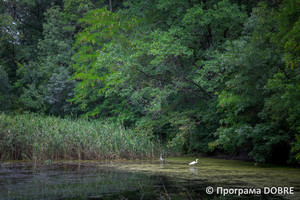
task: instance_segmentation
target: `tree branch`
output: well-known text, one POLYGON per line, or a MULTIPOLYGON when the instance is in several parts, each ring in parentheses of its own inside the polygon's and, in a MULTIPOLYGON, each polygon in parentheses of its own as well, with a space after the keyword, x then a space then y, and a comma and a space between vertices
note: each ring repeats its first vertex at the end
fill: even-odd
POLYGON ((171 81, 164 79, 154 76, 152 76, 146 73, 141 70, 136 68, 137 72, 138 71, 147 77, 157 80, 168 83, 179 89, 180 89, 185 92, 192 94, 200 98, 205 100, 209 100, 211 98, 208 98, 199 94, 194 91, 184 87, 181 87, 175 83, 171 81))
POLYGON ((173 67, 174 71, 178 73, 182 78, 185 82, 188 82, 196 86, 197 87, 206 95, 211 99, 212 97, 209 93, 202 88, 199 84, 192 80, 187 78, 184 73, 182 65, 182 61, 181 56, 177 56, 178 61, 178 65, 182 72, 183 73, 181 73, 173 67))

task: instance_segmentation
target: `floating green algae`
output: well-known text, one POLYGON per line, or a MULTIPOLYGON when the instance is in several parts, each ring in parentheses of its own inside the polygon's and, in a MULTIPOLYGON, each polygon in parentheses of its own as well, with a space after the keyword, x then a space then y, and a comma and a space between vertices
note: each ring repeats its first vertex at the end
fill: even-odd
POLYGON ((158 160, 149 162, 148 161, 136 163, 126 162, 121 164, 117 163, 112 163, 109 165, 119 170, 130 171, 137 171, 152 174, 160 174, 181 180, 206 182, 216 187, 235 188, 253 188, 276 187, 293 187, 295 195, 281 195, 291 199, 299 199, 300 195, 300 169, 283 166, 264 164, 260 164, 256 165, 252 162, 206 158, 200 158, 198 162, 195 166, 190 166, 187 164, 194 160, 197 158, 185 157, 173 157, 171 158, 165 158, 166 162, 162 163, 158 160))
POLYGON ((165 158, 166 162, 162 164, 159 159, 155 160, 134 160, 128 161, 122 160, 100 161, 68 161, 45 163, 20 163, 16 162, 10 163, 3 163, 0 167, 0 199, 93 199, 299 199, 300 177, 300 170, 294 168, 272 165, 266 165, 260 164, 257 166, 250 162, 246 162, 206 158, 199 158, 199 162, 193 166, 187 165, 196 158, 187 157, 177 157, 175 158, 165 158), (230 188, 254 188, 273 187, 294 187, 295 195, 266 195, 262 194, 256 195, 225 195, 216 193, 217 187, 230 188), (206 188, 210 186, 215 189, 214 194, 206 194, 206 188))

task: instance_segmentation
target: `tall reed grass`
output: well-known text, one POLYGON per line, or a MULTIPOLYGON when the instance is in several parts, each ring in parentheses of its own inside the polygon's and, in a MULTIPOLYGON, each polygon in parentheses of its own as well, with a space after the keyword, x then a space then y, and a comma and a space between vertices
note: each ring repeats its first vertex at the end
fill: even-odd
POLYGON ((131 130, 121 129, 119 124, 95 120, 89 121, 81 119, 73 120, 47 116, 39 116, 32 114, 27 114, 12 116, 5 114, 0 114, 0 160, 11 160, 15 159, 22 160, 40 160, 79 159, 98 159, 96 160, 105 159, 124 158, 128 159, 137 158, 147 158, 152 157, 157 154, 157 147, 156 143, 151 136, 131 130))

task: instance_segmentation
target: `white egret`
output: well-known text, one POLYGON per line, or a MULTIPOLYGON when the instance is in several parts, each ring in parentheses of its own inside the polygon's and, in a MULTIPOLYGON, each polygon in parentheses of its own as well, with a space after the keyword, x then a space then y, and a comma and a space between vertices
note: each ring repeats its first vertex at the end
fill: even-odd
POLYGON ((161 153, 160 158, 161 162, 165 162, 166 161, 162 158, 162 154, 161 153))
POLYGON ((198 159, 195 159, 197 160, 190 163, 189 164, 189 165, 193 165, 194 167, 194 163, 195 165, 198 161, 198 159))

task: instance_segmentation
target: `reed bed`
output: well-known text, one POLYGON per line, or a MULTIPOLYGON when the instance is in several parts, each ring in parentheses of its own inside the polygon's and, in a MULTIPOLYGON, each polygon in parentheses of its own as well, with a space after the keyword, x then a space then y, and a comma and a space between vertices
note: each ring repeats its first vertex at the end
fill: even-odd
POLYGON ((58 118, 49 116, 40 116, 32 114, 27 114, 11 116, 6 114, 0 114, 0 160, 56 160, 65 159, 72 160, 72 159, 85 160, 119 159, 120 158, 130 159, 141 158, 150 158, 157 154, 157 146, 151 135, 147 135, 133 130, 124 129, 120 128, 120 125, 112 122, 106 122, 97 120, 91 121, 80 119, 75 120, 58 118))

